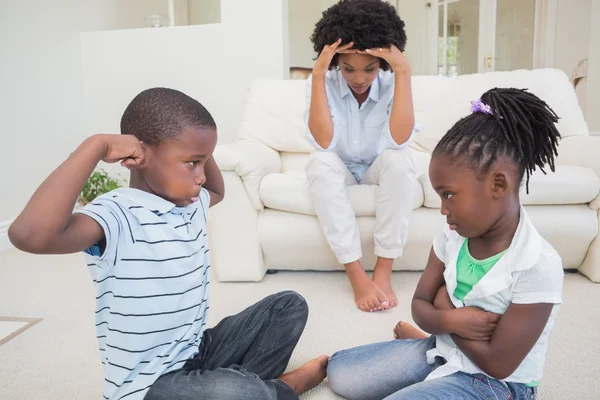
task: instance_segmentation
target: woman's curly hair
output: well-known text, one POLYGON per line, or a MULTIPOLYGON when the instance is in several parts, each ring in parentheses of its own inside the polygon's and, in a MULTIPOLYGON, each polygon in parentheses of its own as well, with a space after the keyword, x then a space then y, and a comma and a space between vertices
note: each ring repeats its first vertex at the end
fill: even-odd
MULTIPOLYGON (((372 48, 387 47, 393 44, 403 52, 406 44, 405 22, 397 15, 395 7, 381 0, 342 0, 324 11, 321 20, 316 24, 315 29, 311 37, 314 49, 319 55, 326 45, 330 45, 341 38, 343 44, 354 42, 353 49, 364 50, 372 48)), ((338 55, 336 54, 333 58, 328 68, 332 69, 338 65, 338 55)), ((382 59, 380 67, 384 70, 389 70, 389 64, 382 59)))

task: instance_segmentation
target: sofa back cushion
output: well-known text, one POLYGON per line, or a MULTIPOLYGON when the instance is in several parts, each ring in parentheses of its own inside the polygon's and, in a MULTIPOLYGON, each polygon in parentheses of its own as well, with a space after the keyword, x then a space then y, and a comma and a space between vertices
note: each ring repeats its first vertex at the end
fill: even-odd
POLYGON ((575 92, 567 76, 563 71, 555 69, 541 69, 539 70, 523 70, 466 75, 451 78, 432 76, 415 76, 412 80, 412 84, 415 119, 423 125, 423 131, 415 135, 415 142, 423 148, 430 152, 445 133, 461 118, 470 114, 470 102, 478 98, 489 89, 497 87, 506 87, 525 88, 545 101, 557 114, 560 118, 557 128, 563 137, 578 135, 588 135, 589 131, 586 123, 575 92))
MULTIPOLYGON (((547 102, 560 117, 558 128, 563 137, 589 134, 588 129, 575 92, 566 74, 558 69, 541 69, 530 71, 525 70, 466 75, 456 77, 416 76, 412 78, 413 97, 416 121, 422 125, 423 131, 414 135, 414 145, 421 150, 431 152, 436 143, 452 126, 456 121, 470 113, 470 102, 491 88, 498 87, 526 88, 547 102)), ((304 120, 306 88, 304 80, 278 80, 260 79, 253 82, 247 97, 238 134, 238 138, 260 142, 278 151, 297 153, 311 152, 313 148, 305 138, 306 128, 304 120)))

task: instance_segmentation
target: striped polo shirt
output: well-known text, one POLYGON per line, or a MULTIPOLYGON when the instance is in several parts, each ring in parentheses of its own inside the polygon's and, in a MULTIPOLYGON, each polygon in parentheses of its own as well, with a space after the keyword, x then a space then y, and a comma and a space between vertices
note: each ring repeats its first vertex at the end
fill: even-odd
POLYGON ((121 188, 100 196, 78 212, 93 218, 104 230, 106 246, 102 253, 97 245, 85 251, 87 263, 96 287, 96 328, 98 344, 105 375, 103 399, 123 399, 132 400, 143 399, 150 386, 162 375, 182 367, 186 361, 197 354, 207 318, 210 268, 206 229, 206 220, 210 199, 208 192, 203 188, 198 201, 186 207, 180 207, 158 196, 132 188, 121 188))

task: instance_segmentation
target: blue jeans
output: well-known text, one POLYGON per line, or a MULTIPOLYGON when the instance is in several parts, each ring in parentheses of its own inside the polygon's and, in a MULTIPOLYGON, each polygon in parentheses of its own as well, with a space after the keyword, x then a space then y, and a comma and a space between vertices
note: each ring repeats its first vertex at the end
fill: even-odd
POLYGON ((155 383, 146 394, 144 400, 196 400, 200 399, 221 400, 298 400, 298 396, 288 385, 277 379, 285 370, 294 349, 304 329, 308 315, 308 306, 303 297, 293 291, 286 291, 269 296, 236 315, 225 318, 215 327, 204 332, 198 355, 186 363, 182 369, 162 376, 155 383))
POLYGON ((523 384, 504 382, 479 374, 473 375, 460 372, 441 378, 423 381, 436 367, 443 364, 444 360, 439 357, 434 365, 427 364, 426 352, 435 347, 435 336, 426 339, 414 340, 398 340, 373 344, 337 352, 331 357, 328 367, 328 378, 330 386, 334 392, 348 399, 365 400, 448 400, 452 399, 531 400, 535 399, 536 390, 523 384))

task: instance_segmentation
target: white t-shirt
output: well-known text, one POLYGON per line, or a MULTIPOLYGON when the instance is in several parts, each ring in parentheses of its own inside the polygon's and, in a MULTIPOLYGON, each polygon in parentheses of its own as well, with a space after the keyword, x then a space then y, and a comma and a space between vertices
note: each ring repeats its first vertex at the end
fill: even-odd
MULTIPOLYGON (((559 306, 562 301, 562 291, 564 271, 561 258, 551 245, 541 237, 527 215, 525 209, 521 207, 519 224, 511 244, 505 253, 492 268, 461 301, 453 295, 457 285, 456 278, 457 274, 456 265, 459 253, 465 239, 455 232, 448 229, 435 237, 433 245, 435 254, 445 265, 444 276, 448 292, 453 303, 458 308, 465 306, 474 306, 493 313, 504 314, 511 303, 520 304, 550 303, 555 304, 545 328, 532 349, 512 375, 503 380, 508 382, 525 383, 538 382, 542 378, 549 338, 559 306)), ((427 353, 428 362, 432 364, 437 356, 443 357, 447 363, 433 371, 426 379, 433 379, 449 375, 459 371, 472 374, 484 374, 454 343, 449 335, 437 335, 436 347, 427 353)))

